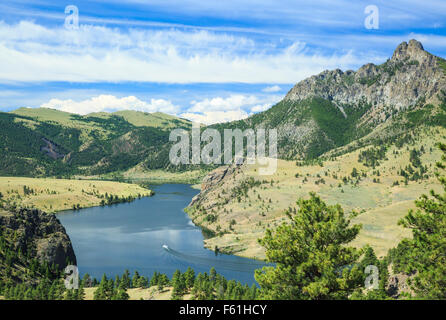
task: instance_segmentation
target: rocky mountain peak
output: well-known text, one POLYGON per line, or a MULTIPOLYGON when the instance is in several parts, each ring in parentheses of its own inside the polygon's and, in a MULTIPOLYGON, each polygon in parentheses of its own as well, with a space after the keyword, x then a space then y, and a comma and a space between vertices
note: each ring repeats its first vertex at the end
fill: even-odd
MULTIPOLYGON (((380 65, 369 63, 364 65, 355 72, 349 71, 344 73, 340 70, 326 71, 301 81, 292 88, 284 100, 299 101, 314 97, 319 97, 331 101, 338 106, 355 106, 364 99, 376 109, 383 109, 387 108, 399 110, 403 110, 414 106, 421 97, 427 102, 434 98, 445 85, 445 79, 443 71, 438 67, 437 57, 424 50, 423 45, 418 41, 413 39, 408 42, 402 42, 396 49, 391 59, 380 65)), ((387 118, 381 112, 372 112, 373 117, 367 113, 368 121, 374 118, 379 122, 387 118)))
POLYGON ((422 43, 414 39, 411 39, 408 44, 407 42, 403 42, 399 45, 397 47, 392 57, 392 60, 407 60, 408 58, 414 60, 425 60, 422 58, 426 58, 428 54, 424 49, 422 43))
MULTIPOLYGON (((294 152, 305 157, 317 148, 312 146, 320 146, 323 139, 327 150, 336 145, 340 145, 346 141, 340 140, 337 132, 346 131, 349 124, 354 126, 353 132, 359 136, 376 128, 381 124, 397 119, 399 114, 428 105, 438 106, 441 102, 439 98, 446 87, 446 62, 443 70, 440 58, 424 50, 423 45, 415 39, 408 42, 402 42, 396 49, 392 57, 380 64, 367 63, 355 71, 327 70, 301 81, 294 86, 280 103, 281 108, 285 105, 289 107, 279 119, 282 128, 278 131, 279 137, 287 141, 293 140, 298 147, 288 151, 278 151, 287 156, 294 152), (321 116, 340 121, 337 131, 329 132, 333 126, 322 123, 321 116)), ((274 115, 273 111, 268 112, 267 116, 272 119, 274 115)), ((282 109, 276 108, 278 113, 282 109)))

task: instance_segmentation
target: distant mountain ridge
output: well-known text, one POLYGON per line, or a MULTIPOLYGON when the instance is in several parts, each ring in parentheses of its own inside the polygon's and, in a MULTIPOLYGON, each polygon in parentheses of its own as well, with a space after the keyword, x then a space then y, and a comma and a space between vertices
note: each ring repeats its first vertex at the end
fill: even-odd
POLYGON ((108 119, 114 116, 119 116, 123 118, 131 124, 137 127, 153 127, 164 128, 177 127, 181 124, 188 126, 191 122, 190 121, 160 112, 151 113, 131 110, 124 110, 113 112, 93 112, 83 116, 54 109, 44 108, 20 108, 9 113, 30 117, 43 121, 53 121, 65 124, 76 121, 79 117, 84 118, 90 118, 94 117, 108 119))
POLYGON ((171 167, 169 160, 169 152, 170 148, 169 135, 171 129, 177 128, 191 129, 192 122, 162 113, 147 113, 132 111, 121 111, 114 113, 93 113, 83 116, 52 109, 38 108, 21 108, 9 113, 0 113, 0 146, 3 151, 0 161, 0 175, 19 176, 68 176, 76 174, 92 175, 125 170, 137 165, 147 169, 166 169, 179 170, 175 167, 171 167))
MULTIPOLYGON (((291 160, 314 159, 356 142, 356 147, 381 139, 402 136, 412 128, 422 125, 435 125, 446 126, 446 60, 426 52, 421 43, 415 40, 399 44, 390 59, 381 65, 367 64, 355 71, 326 71, 297 83, 279 103, 267 110, 243 120, 209 126, 221 130, 226 129, 273 128, 278 130, 278 158, 291 160)), ((43 176, 97 175, 128 170, 135 167, 145 170, 160 169, 174 171, 190 170, 192 166, 173 166, 169 160, 169 150, 173 143, 169 141, 169 132, 175 128, 191 129, 193 122, 161 113, 147 113, 127 110, 112 113, 100 112, 83 116, 51 109, 21 108, 9 113, 0 113, 0 147, 4 151, 0 159, 0 175, 43 176)))

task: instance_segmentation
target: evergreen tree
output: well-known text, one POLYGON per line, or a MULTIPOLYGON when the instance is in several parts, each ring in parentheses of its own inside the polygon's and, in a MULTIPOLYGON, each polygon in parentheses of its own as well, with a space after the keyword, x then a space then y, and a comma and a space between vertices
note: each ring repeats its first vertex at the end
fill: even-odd
POLYGON ((156 270, 150 280, 150 287, 152 287, 158 285, 159 278, 159 274, 156 270))
POLYGON ((138 287, 143 289, 148 287, 149 285, 149 281, 147 277, 143 276, 142 275, 139 279, 138 287))
POLYGON ((189 267, 188 267, 185 273, 185 277, 186 287, 187 289, 191 289, 193 287, 195 279, 195 273, 193 269, 189 267))
POLYGON ((131 288, 131 283, 130 274, 129 270, 126 269, 124 272, 123 276, 121 277, 121 281, 120 286, 121 286, 126 289, 131 288))
POLYGON ((211 283, 212 282, 216 280, 217 273, 214 267, 213 266, 210 270, 210 275, 209 275, 211 283))
POLYGON ((412 239, 406 239, 402 240, 396 249, 391 252, 391 257, 394 263, 394 271, 398 272, 402 271, 408 274, 414 274, 410 282, 410 286, 419 298, 438 299, 446 299, 446 178, 444 171, 446 168, 446 144, 439 144, 439 147, 443 153, 442 158, 442 162, 437 163, 438 170, 436 175, 444 190, 443 194, 439 194, 432 190, 430 191, 431 198, 426 195, 422 195, 420 199, 416 201, 417 211, 411 210, 399 223, 403 226, 412 230, 412 239))
POLYGON ((94 293, 94 300, 111 300, 114 294, 114 285, 113 280, 108 280, 105 274, 102 277, 102 278, 98 287, 94 293))
POLYGON ((90 276, 87 272, 83 277, 81 283, 82 286, 85 287, 91 287, 93 284, 90 276))
POLYGON ((140 287, 140 276, 138 272, 138 271, 135 270, 134 274, 132 278, 132 287, 135 288, 140 287))
MULTIPOLYGON (((371 288, 367 289, 361 288, 355 291, 349 299, 356 300, 383 300, 390 299, 386 289, 387 285, 388 277, 388 263, 387 259, 379 260, 376 255, 372 247, 366 246, 364 250, 364 255, 359 265, 361 270, 365 271, 368 266, 374 266, 378 268, 378 289, 371 288)), ((363 273, 363 281, 365 284, 366 279, 370 274, 363 273)))
POLYGON ((185 294, 186 288, 186 284, 184 275, 177 269, 173 275, 172 280, 173 291, 172 292, 172 299, 176 300, 181 299, 184 294, 185 294))
POLYGON ((340 205, 328 206, 312 192, 309 200, 300 199, 297 203, 299 208, 297 214, 287 213, 291 221, 278 227, 276 231, 267 230, 264 238, 258 241, 266 248, 267 261, 277 264, 275 267, 265 267, 261 270, 256 270, 255 277, 261 288, 261 297, 269 299, 346 299, 354 290, 362 285, 362 273, 358 266, 354 265, 361 254, 360 250, 346 246, 358 236, 360 225, 351 226, 340 205))

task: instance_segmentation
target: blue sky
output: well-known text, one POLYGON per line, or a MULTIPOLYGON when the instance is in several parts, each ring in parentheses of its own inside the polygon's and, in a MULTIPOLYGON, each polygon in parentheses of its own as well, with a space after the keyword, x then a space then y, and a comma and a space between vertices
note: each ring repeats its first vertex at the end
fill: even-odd
POLYGON ((136 0, 124 1, 110 0, 68 1, 30 0, 4 1, 0 2, 0 110, 7 111, 20 107, 47 107, 83 114, 91 112, 130 109, 151 112, 160 111, 207 123, 239 119, 266 109, 281 99, 294 84, 307 77, 327 69, 355 69, 368 62, 383 63, 399 43, 415 38, 422 42, 426 50, 440 56, 446 57, 446 0, 344 1, 316 0, 312 1, 288 0, 136 0), (65 7, 73 4, 79 9, 79 28, 73 30, 65 28, 65 7), (367 29, 364 24, 366 18, 365 7, 375 5, 379 11, 379 29, 367 29))

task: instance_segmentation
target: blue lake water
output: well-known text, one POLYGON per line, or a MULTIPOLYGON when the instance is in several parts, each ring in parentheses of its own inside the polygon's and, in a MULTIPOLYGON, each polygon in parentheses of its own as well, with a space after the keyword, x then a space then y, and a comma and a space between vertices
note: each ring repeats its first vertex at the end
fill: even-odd
POLYGON ((193 224, 188 216, 183 210, 198 192, 188 185, 178 184, 155 185, 152 189, 156 192, 153 197, 140 199, 133 202, 109 206, 88 208, 77 211, 68 211, 58 214, 59 219, 65 227, 67 232, 71 239, 77 259, 78 267, 81 275, 87 273, 99 280, 103 273, 113 277, 117 274, 122 274, 126 268, 132 273, 136 270, 141 274, 151 277, 154 271, 166 273, 170 278, 177 268, 184 272, 189 265, 197 272, 208 272, 213 267, 229 280, 234 279, 249 284, 254 283, 254 270, 262 267, 263 263, 255 260, 220 254, 216 256, 214 252, 203 248, 203 236, 200 229, 193 224), (169 250, 164 249, 162 245, 167 245, 169 250))

